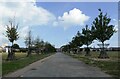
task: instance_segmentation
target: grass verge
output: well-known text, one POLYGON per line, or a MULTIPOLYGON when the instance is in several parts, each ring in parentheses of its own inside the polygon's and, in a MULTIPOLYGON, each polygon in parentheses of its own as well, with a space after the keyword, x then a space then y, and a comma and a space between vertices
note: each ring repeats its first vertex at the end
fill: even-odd
MULTIPOLYGON (((69 54, 69 53, 64 53, 70 56, 84 62, 84 63, 92 66, 99 67, 104 72, 111 75, 112 77, 116 77, 117 78, 119 77, 119 74, 120 74, 120 69, 119 68, 120 67, 120 62, 116 60, 116 61, 111 61, 111 60, 103 59, 103 60, 94 60, 91 57, 86 57, 82 55, 79 55, 79 54, 69 54), (107 60, 107 61, 106 60, 107 60)), ((111 57, 113 59, 113 57, 111 57)))
POLYGON ((34 62, 49 56, 55 53, 49 53, 47 54, 33 55, 32 55, 29 57, 25 57, 17 60, 11 61, 2 62, 2 74, 3 76, 11 72, 15 71, 28 65, 34 62))

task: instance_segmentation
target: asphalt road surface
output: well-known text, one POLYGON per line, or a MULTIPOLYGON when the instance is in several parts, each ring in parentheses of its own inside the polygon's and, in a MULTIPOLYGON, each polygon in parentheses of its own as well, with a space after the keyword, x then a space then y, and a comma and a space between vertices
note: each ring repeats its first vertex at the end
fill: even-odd
POLYGON ((7 76, 15 76, 15 74, 16 74, 22 77, 110 77, 110 75, 106 74, 99 69, 100 68, 93 67, 83 63, 82 61, 78 61, 78 60, 66 55, 62 53, 59 52, 55 54, 44 60, 36 62, 36 64, 30 67, 30 66, 27 67, 22 70, 20 71, 22 72, 18 72, 21 70, 15 72, 15 73, 10 74, 7 76))

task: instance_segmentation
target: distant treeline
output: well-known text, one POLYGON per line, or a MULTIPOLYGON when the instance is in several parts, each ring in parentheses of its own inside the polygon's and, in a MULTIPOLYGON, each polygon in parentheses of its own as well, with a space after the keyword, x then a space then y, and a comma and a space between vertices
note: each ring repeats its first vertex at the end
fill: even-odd
MULTIPOLYGON (((120 48, 118 47, 112 47, 114 48, 110 47, 112 48, 107 48, 104 50, 109 51, 120 51, 120 48)), ((88 49, 86 48, 78 48, 80 49, 75 48, 71 50, 73 51, 77 51, 78 49, 79 52, 86 51, 88 49)), ((90 51, 100 51, 102 49, 100 48, 89 48, 90 51)), ((61 50, 67 52, 67 50, 61 48, 61 50)))

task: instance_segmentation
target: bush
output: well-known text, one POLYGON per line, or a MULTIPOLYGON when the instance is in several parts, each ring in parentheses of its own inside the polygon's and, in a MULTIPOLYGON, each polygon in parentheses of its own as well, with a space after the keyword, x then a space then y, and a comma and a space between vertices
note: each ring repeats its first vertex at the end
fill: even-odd
POLYGON ((83 51, 83 48, 80 48, 80 51, 83 51))
POLYGON ((29 50, 26 48, 20 48, 20 52, 27 52, 29 50))

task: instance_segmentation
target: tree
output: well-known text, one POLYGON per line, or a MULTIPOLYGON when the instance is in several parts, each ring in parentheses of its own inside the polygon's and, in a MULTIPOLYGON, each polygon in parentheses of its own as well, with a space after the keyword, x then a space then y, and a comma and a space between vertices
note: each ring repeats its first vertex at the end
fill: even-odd
POLYGON ((83 38, 82 34, 78 31, 76 35, 74 36, 76 37, 73 37, 71 42, 69 42, 70 46, 70 48, 76 49, 75 53, 78 49, 78 48, 82 46, 83 44, 83 38))
POLYGON ((77 47, 81 47, 83 44, 83 35, 78 31, 76 35, 73 39, 73 41, 76 45, 77 47))
POLYGON ((34 45, 36 49, 36 53, 39 54, 39 52, 43 52, 40 50, 43 49, 44 45, 44 41, 42 39, 41 41, 39 37, 37 37, 34 41, 34 45))
POLYGON ((71 51, 74 53, 76 53, 76 49, 77 47, 73 40, 70 42, 69 43, 67 48, 69 53, 71 51))
POLYGON ((15 58, 15 53, 13 52, 13 48, 12 47, 14 43, 14 41, 18 40, 19 36, 18 31, 17 33, 18 26, 19 25, 15 23, 15 20, 11 20, 13 19, 9 20, 9 24, 7 25, 5 26, 7 26, 6 31, 6 36, 12 44, 11 49, 12 50, 9 50, 7 58, 7 60, 14 60, 15 58))
POLYGON ((31 55, 31 51, 32 43, 32 35, 30 30, 28 33, 28 36, 25 37, 25 43, 28 49, 27 56, 27 57, 31 55))
POLYGON ((69 44, 61 46, 61 48, 63 52, 67 52, 69 49, 69 44))
POLYGON ((19 49, 20 48, 18 44, 13 44, 13 46, 12 47, 16 49, 19 49))
POLYGON ((47 42, 45 44, 45 51, 51 53, 52 52, 56 52, 56 50, 54 46, 47 42))
POLYGON ((92 42, 94 39, 93 37, 90 29, 88 29, 88 25, 86 25, 86 27, 82 29, 83 39, 84 39, 83 42, 87 47, 85 50, 86 52, 85 56, 90 56, 90 48, 88 47, 92 42))
POLYGON ((94 33, 94 37, 101 42, 102 42, 102 49, 100 53, 99 58, 109 58, 107 54, 104 49, 104 43, 105 41, 110 39, 113 34, 115 33, 114 26, 115 25, 111 25, 109 24, 111 20, 111 18, 107 16, 107 13, 104 15, 102 11, 100 10, 102 9, 98 9, 100 13, 99 12, 98 18, 97 16, 93 22, 92 26, 92 30, 94 33))

